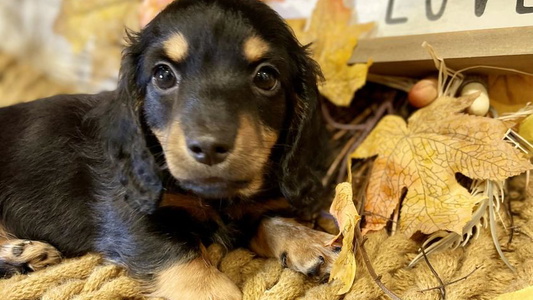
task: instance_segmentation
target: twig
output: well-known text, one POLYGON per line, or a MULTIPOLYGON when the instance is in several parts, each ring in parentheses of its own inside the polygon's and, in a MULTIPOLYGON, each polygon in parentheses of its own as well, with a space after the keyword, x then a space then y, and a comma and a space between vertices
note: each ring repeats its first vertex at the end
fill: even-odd
MULTIPOLYGON (((325 176, 322 180, 322 184, 327 185, 330 181, 332 176, 340 169, 344 169, 346 166, 346 156, 353 152, 363 141, 385 113, 390 113, 392 110, 392 105, 391 100, 383 103, 378 107, 376 112, 372 118, 363 124, 357 125, 360 130, 362 131, 359 135, 355 135, 351 137, 329 168, 325 176)), ((324 116, 328 122, 333 126, 333 120, 328 120, 326 114, 324 110, 328 109, 322 109, 324 116)), ((337 181, 342 181, 342 178, 337 178, 337 181)), ((345 175, 339 173, 338 176, 340 177, 345 175)), ((355 126, 354 124, 349 126, 355 126)))
MULTIPOLYGON (((349 159, 350 154, 353 153, 356 148, 362 143, 373 127, 365 129, 359 136, 353 136, 356 137, 356 138, 353 143, 350 144, 348 148, 347 153, 349 159)), ((340 165, 337 170, 341 170, 346 169, 347 165, 347 161, 348 160, 344 159, 340 161, 340 165)), ((344 172, 338 172, 337 181, 338 182, 344 181, 343 180, 344 172)))
MULTIPOLYGON (((371 107, 367 108, 362 112, 357 115, 349 124, 358 124, 360 123, 368 117, 368 116, 375 110, 371 107)), ((334 135, 332 139, 335 141, 341 139, 347 132, 353 132, 349 130, 339 129, 334 135)), ((333 126, 332 124, 329 125, 333 126)))
POLYGON ((512 213, 511 199, 509 197, 506 202, 507 206, 506 209, 509 219, 509 238, 507 244, 507 248, 510 248, 511 243, 512 243, 515 232, 514 219, 514 217, 512 213))
POLYGON ((379 287, 383 290, 384 293, 388 295, 391 299, 398 300, 402 300, 397 295, 386 287, 381 281, 381 276, 377 274, 373 268, 367 253, 364 247, 364 243, 366 242, 366 238, 363 237, 358 225, 355 229, 355 234, 356 238, 354 242, 358 243, 357 249, 363 258, 363 260, 371 276, 379 287))
MULTIPOLYGON (((513 199, 512 197, 509 197, 506 202, 507 206, 507 213, 510 221, 509 222, 510 233, 509 238, 507 243, 507 247, 510 248, 510 245, 512 242, 515 234, 518 233, 514 223, 514 215, 512 209, 512 203, 511 203, 513 199)), ((526 183, 524 187, 523 188, 522 195, 526 195, 527 193, 527 188, 529 172, 527 172, 526 179, 526 183)), ((509 184, 507 186, 509 189, 509 184)), ((520 199, 520 197, 517 198, 520 199)))
MULTIPOLYGON (((378 108, 374 116, 364 124, 365 128, 361 133, 357 140, 351 146, 348 153, 354 152, 357 147, 362 143, 371 131, 371 130, 375 128, 377 124, 386 113, 391 113, 393 109, 391 100, 381 104, 378 108)), ((344 169, 346 166, 346 160, 343 160, 340 169, 344 169)), ((341 178, 338 178, 338 182, 342 180, 341 178)), ((339 173, 339 177, 343 174, 339 173)))
POLYGON ((329 111, 326 104, 323 101, 321 105, 323 115, 327 123, 329 124, 336 129, 353 131, 357 130, 361 130, 365 129, 365 124, 353 124, 358 122, 355 120, 362 121, 357 119, 361 118, 359 117, 354 119, 351 123, 347 124, 343 123, 340 123, 334 120, 329 111))
POLYGON ((369 174, 371 171, 373 167, 374 162, 375 161, 371 160, 366 163, 365 169, 366 168, 368 169, 366 170, 365 171, 364 181, 363 183, 358 190, 356 199, 361 199, 359 200, 357 210, 360 215, 361 214, 363 213, 364 207, 366 200, 366 191, 370 178, 369 174))
POLYGON ((514 229, 516 234, 521 234, 527 237, 528 238, 533 241, 533 237, 529 234, 523 231, 518 227, 515 227, 514 229))
MULTIPOLYGON (((470 276, 476 271, 480 268, 480 266, 476 266, 470 273, 460 278, 444 284, 444 286, 448 286, 456 283, 460 281, 465 280, 470 276)), ((420 292, 424 292, 439 289, 443 288, 441 287, 443 286, 439 286, 435 287, 429 288, 422 290, 418 291, 420 292)))
POLYGON ((445 285, 443 281, 440 277, 436 271, 433 267, 428 258, 425 251, 425 249, 422 245, 421 250, 423 257, 430 270, 438 281, 439 281, 440 286, 439 286, 435 288, 439 289, 441 295, 441 299, 446 299, 446 290, 445 285))
POLYGON ((328 184, 336 170, 337 170, 340 163, 345 159, 352 144, 356 142, 357 136, 353 135, 337 156, 329 168, 326 174, 322 180, 322 184, 325 186, 328 184))

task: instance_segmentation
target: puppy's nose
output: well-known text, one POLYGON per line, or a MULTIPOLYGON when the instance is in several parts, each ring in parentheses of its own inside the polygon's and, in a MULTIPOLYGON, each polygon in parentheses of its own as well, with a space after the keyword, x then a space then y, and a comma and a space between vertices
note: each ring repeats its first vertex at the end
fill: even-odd
POLYGON ((227 143, 224 143, 211 138, 198 138, 200 139, 191 140, 187 141, 187 145, 189 153, 195 160, 199 162, 210 166, 218 164, 224 161, 228 155, 231 150, 232 146, 227 143))

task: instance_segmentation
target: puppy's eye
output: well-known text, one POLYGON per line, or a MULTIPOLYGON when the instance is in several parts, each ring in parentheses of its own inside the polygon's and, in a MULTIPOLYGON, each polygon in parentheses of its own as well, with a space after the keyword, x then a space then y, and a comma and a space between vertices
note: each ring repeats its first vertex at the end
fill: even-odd
POLYGON ((177 81, 176 77, 170 67, 166 65, 160 64, 162 65, 159 65, 154 68, 153 77, 154 82, 159 88, 164 89, 168 89, 176 85, 177 81))
POLYGON ((254 77, 253 81, 256 86, 261 89, 265 91, 273 91, 277 87, 278 83, 278 73, 273 67, 267 66, 261 66, 257 71, 254 77))

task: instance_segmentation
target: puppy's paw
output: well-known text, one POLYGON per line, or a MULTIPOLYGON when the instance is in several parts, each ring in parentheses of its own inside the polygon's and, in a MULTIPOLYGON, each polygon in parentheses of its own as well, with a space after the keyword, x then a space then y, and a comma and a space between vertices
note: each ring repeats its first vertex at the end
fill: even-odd
POLYGON ((8 265, 11 270, 11 273, 26 273, 30 271, 37 271, 47 266, 56 264, 61 261, 61 255, 59 251, 49 244, 43 242, 15 239, 17 240, 9 240, 0 246, 0 262, 6 270, 8 265))
POLYGON ((274 218, 267 218, 262 221, 259 228, 258 233, 251 242, 251 246, 252 250, 259 254, 267 257, 272 256, 277 257, 283 266, 287 267, 312 277, 320 279, 326 279, 329 275, 333 263, 338 256, 339 247, 328 245, 334 238, 334 236, 324 232, 317 231, 300 224, 292 219, 276 217, 274 218))
POLYGON ((336 246, 330 246, 327 244, 334 239, 334 235, 314 230, 298 224, 298 230, 292 237, 288 237, 281 245, 281 252, 278 257, 282 265, 307 275, 308 276, 317 278, 321 280, 328 279, 332 264, 338 256, 340 248, 336 246))
POLYGON ((187 263, 179 263, 167 268, 158 274, 156 278, 156 291, 151 295, 172 300, 238 300, 242 299, 242 293, 234 283, 224 274, 200 257, 187 263))

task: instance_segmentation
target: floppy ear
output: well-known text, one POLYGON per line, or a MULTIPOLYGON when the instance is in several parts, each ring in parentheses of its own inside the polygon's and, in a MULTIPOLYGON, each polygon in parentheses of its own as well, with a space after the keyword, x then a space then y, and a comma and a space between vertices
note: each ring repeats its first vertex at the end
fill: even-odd
POLYGON ((306 47, 302 47, 294 60, 297 65, 297 72, 294 81, 293 113, 286 144, 291 145, 287 150, 281 160, 281 170, 280 183, 282 193, 302 215, 307 217, 321 209, 320 205, 324 203, 323 198, 327 196, 326 190, 322 184, 322 178, 325 174, 329 160, 328 135, 319 110, 319 94, 317 86, 317 80, 322 77, 318 64, 307 55, 306 47))
POLYGON ((113 182, 114 187, 122 192, 114 197, 121 197, 132 209, 146 213, 151 213, 156 209, 162 188, 158 167, 153 156, 148 149, 142 126, 142 106, 146 86, 138 79, 139 67, 142 62, 142 51, 143 47, 136 34, 128 33, 130 46, 124 50, 120 71, 118 88, 115 93, 116 98, 103 104, 100 110, 100 127, 106 152, 111 163, 108 167, 111 171, 109 179, 113 182))

